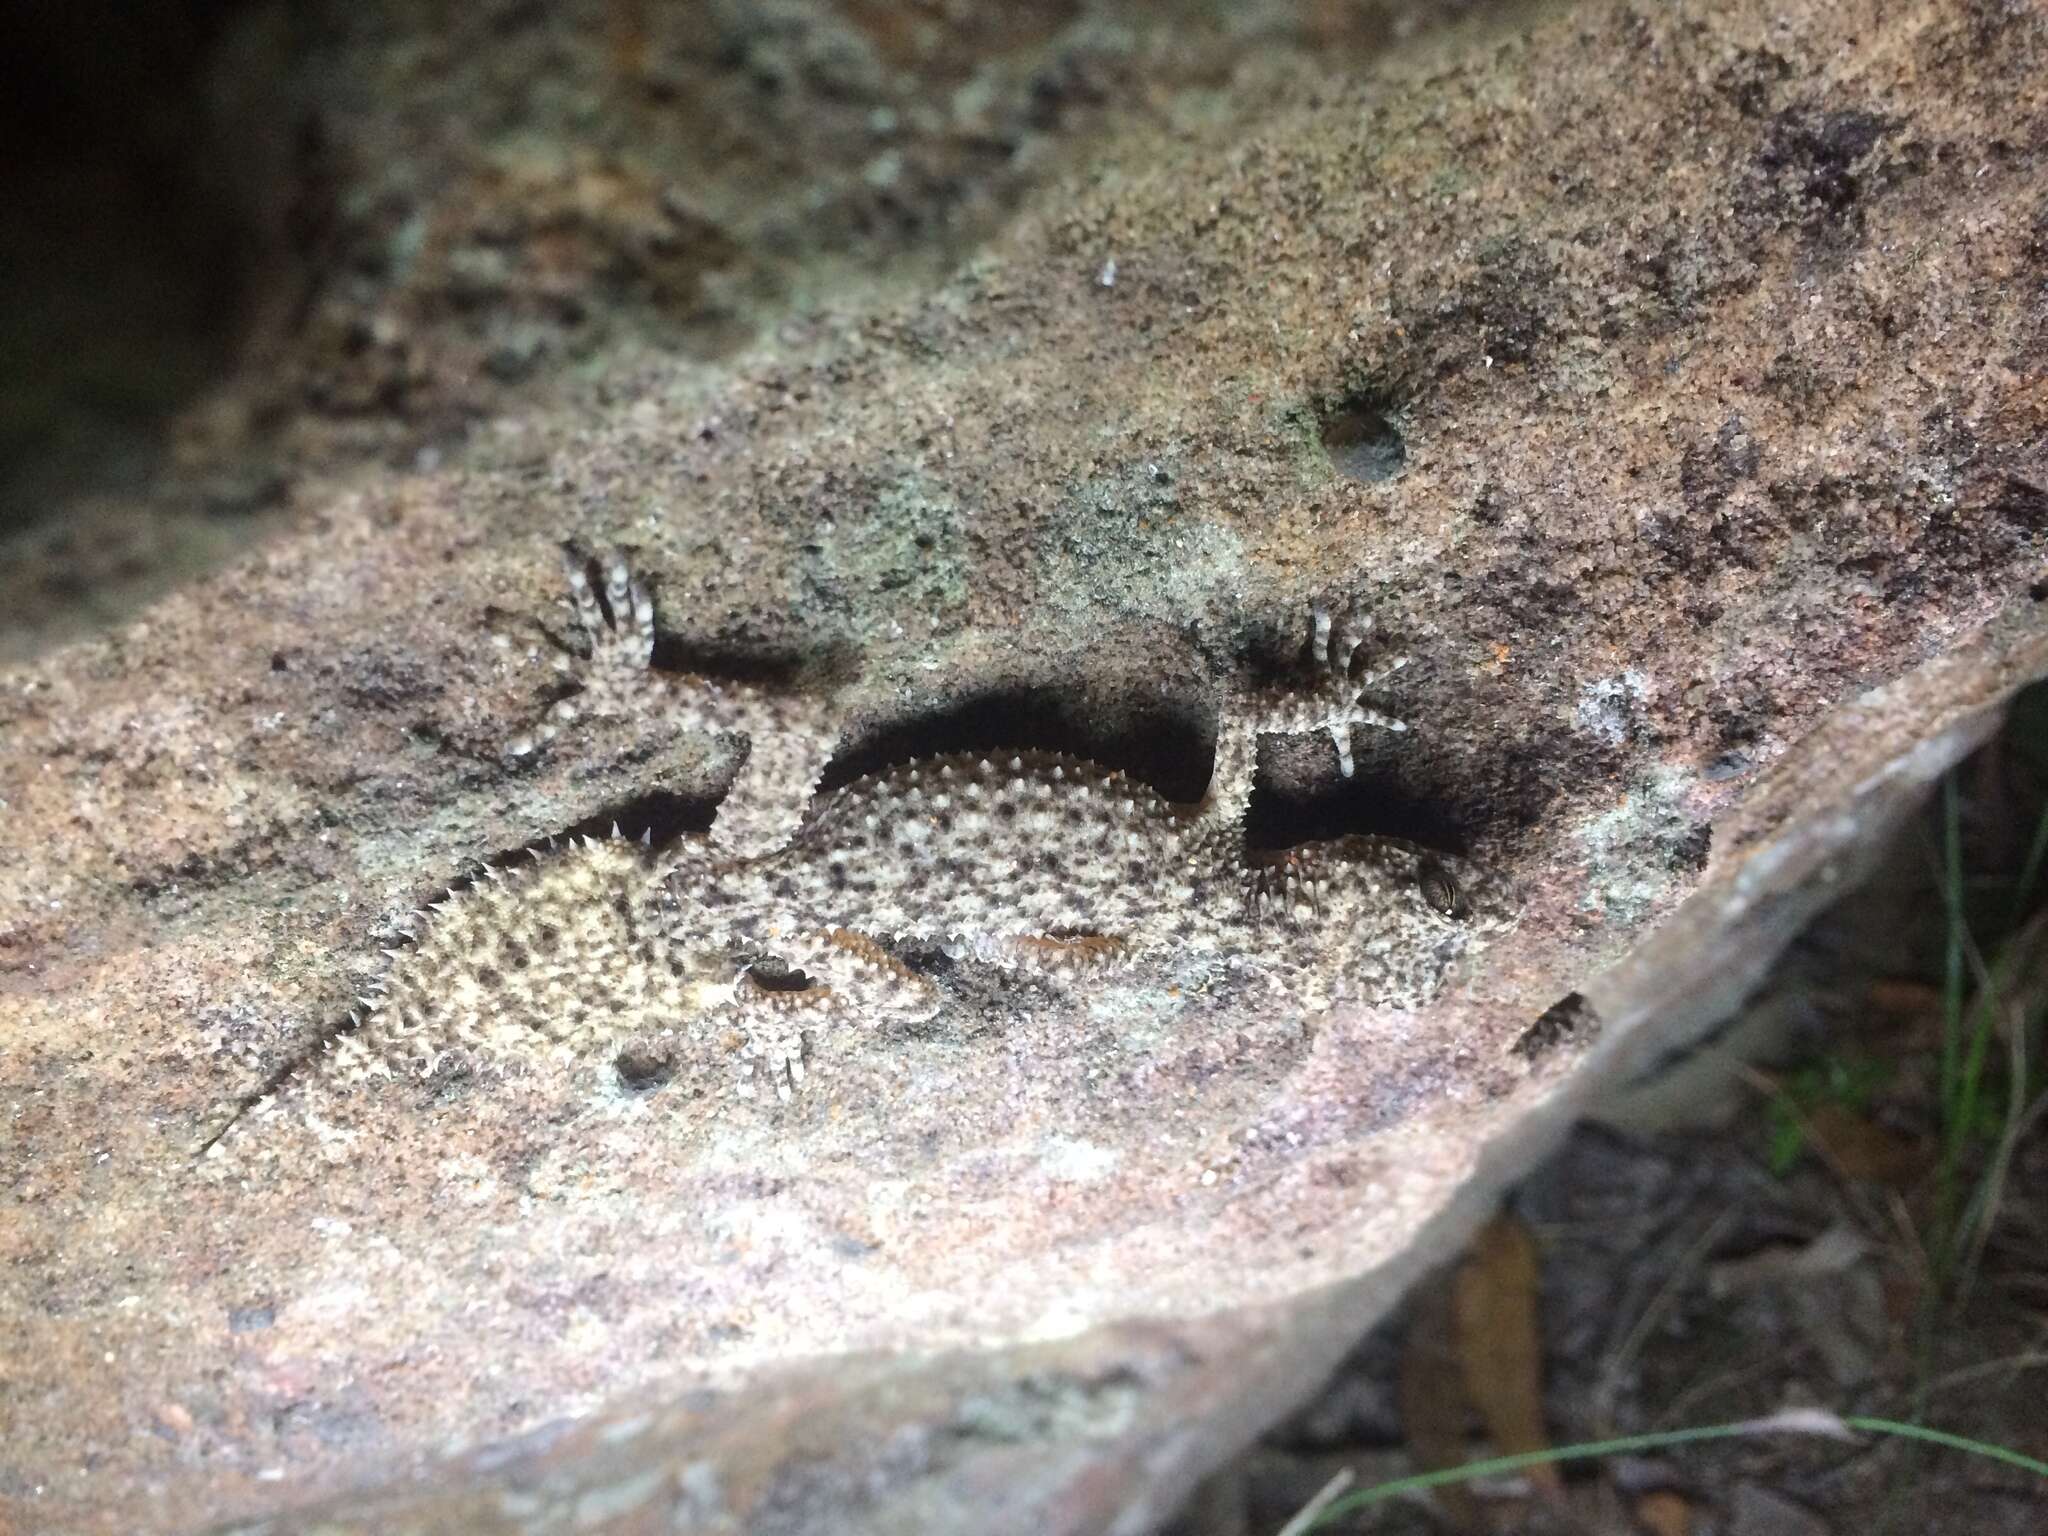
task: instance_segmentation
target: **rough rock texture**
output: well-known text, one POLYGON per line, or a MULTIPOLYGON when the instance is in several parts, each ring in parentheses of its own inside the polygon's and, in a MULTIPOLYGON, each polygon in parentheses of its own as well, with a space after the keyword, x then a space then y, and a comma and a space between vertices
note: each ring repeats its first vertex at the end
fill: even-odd
POLYGON ((1359 5, 1039 0, 920 7, 744 0, 682 5, 633 0, 482 0, 452 8, 433 0, 180 0, 144 15, 110 3, 27 20, 7 37, 28 105, 21 152, 0 167, 0 264, 19 310, 0 355, 0 444, 0 661, 112 621, 229 553, 329 502, 357 474, 462 461, 480 426, 507 409, 605 409, 632 360, 686 372, 765 336, 800 335, 812 311, 926 291, 1028 195, 1084 161, 1092 141, 1130 122, 1206 121, 1305 57, 1359 62, 1393 36, 1470 7, 1470 0, 1375 0, 1359 5), (159 444, 132 419, 234 348, 243 362, 183 405, 159 444), (73 113, 35 112, 50 97, 73 113))
POLYGON ((1573 1103, 1711 1022, 1831 887, 1867 828, 1898 814, 2044 662, 2033 596, 2047 511, 2048 23, 2018 4, 1594 7, 1417 42, 1365 75, 1295 73, 1223 94, 1210 121, 1129 130, 920 300, 823 311, 713 373, 645 354, 608 370, 600 398, 493 420, 460 468, 368 479, 232 569, 7 679, 0 701, 0 1103, 5 1112, 0 1507, 22 1529, 126 1530, 271 1509, 616 1402, 615 1416, 474 1453, 322 1528, 503 1528, 899 1530, 972 1512, 981 1529, 1134 1530, 1291 1400, 1573 1103), (666 840, 702 823, 721 768, 716 746, 627 718, 509 762, 502 750, 550 700, 547 635, 562 541, 625 544, 657 586, 660 664, 733 672, 832 707, 840 744, 827 784, 929 752, 1005 745, 1086 753, 1185 801, 1205 783, 1216 697, 1260 669, 1309 595, 1361 596, 1414 660, 1385 690, 1412 732, 1361 738, 1358 778, 1337 788, 1327 740, 1271 742, 1252 830, 1269 847, 1346 830, 1401 836, 1476 860, 1517 890, 1520 921, 1420 1008, 1310 1012, 1279 997, 1224 1004, 1144 984, 1062 987, 931 961, 947 1005, 915 1029, 827 1032, 813 1079, 791 1102, 724 1091, 709 1071, 439 1075, 391 1092, 340 1163, 300 1124, 223 1173, 190 1153, 218 1108, 347 1012, 413 907, 484 860, 617 819, 666 840))

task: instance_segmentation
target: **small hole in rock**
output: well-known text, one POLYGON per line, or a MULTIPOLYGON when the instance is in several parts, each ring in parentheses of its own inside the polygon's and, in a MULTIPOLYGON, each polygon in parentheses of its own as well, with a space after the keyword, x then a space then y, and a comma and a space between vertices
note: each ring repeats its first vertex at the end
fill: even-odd
POLYGON ((675 1061, 671 1051, 649 1044, 633 1044, 622 1048, 614 1057, 614 1067, 621 1085, 628 1090, 637 1093, 653 1093, 671 1080, 675 1069, 675 1061))
POLYGON ((1565 1041, 1589 1034, 1599 1026, 1598 1016, 1589 1001, 1580 993, 1572 992, 1552 1005, 1529 1026, 1510 1048, 1514 1054, 1533 1060, 1545 1055, 1565 1041))
POLYGON ((1384 397, 1372 394, 1348 396, 1321 413, 1321 438, 1335 470, 1347 477, 1368 484, 1382 483, 1399 477, 1406 464, 1405 440, 1395 417, 1393 403, 1384 397))

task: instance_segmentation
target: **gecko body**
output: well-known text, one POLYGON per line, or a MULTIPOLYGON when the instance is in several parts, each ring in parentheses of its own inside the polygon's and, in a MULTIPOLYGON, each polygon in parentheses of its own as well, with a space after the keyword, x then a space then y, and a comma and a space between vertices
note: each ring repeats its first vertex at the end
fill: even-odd
POLYGON ((1306 1011, 1342 998, 1409 1008, 1433 995, 1462 954, 1510 920, 1501 894, 1461 861, 1391 837, 1352 836, 1270 853, 1247 848, 1242 827, 1261 733, 1323 732, 1349 776, 1355 728, 1406 729, 1363 703, 1365 691, 1402 663, 1358 669, 1368 625, 1313 609, 1307 690, 1237 694, 1221 719, 1212 784, 1198 803, 1175 803, 1116 769, 1045 751, 959 754, 905 763, 817 794, 833 742, 793 724, 786 705, 762 690, 652 670, 653 601, 618 556, 610 557, 601 596, 580 561, 569 566, 570 606, 588 646, 562 663, 575 690, 507 751, 516 760, 554 749, 588 719, 655 709, 681 729, 734 739, 743 764, 710 832, 655 851, 623 838, 587 839, 482 878, 422 915, 349 1028, 328 1040, 305 1074, 345 1088, 382 1078, 430 1073, 450 1054, 497 1062, 594 1056, 656 1031, 734 1040, 745 1079, 789 1097, 808 1076, 821 1024, 856 1027, 938 1012, 944 992, 905 957, 937 948, 961 963, 1035 973, 1071 987, 1105 987, 1127 966, 1249 971, 1306 1011))

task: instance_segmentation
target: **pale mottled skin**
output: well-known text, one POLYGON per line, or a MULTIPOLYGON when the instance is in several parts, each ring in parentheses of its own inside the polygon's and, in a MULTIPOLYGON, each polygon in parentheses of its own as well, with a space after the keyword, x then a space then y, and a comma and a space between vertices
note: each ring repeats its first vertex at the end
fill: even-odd
POLYGON ((562 663, 579 688, 507 754, 572 750, 575 724, 598 716, 654 713, 680 730, 731 736, 746 757, 711 832, 654 853, 623 839, 584 841, 487 876, 422 915, 353 1029, 329 1041, 307 1075, 344 1090, 376 1077, 429 1072, 450 1052, 498 1062, 602 1055, 640 1038, 728 1019, 746 1071, 786 1096, 802 1083, 815 1029, 826 1020, 846 1028, 939 1010, 944 994, 891 949, 941 947, 963 963, 1036 971, 1077 987, 1112 988, 1128 967, 1209 963, 1263 981, 1305 1012, 1344 998, 1405 1008, 1427 1000, 1460 954, 1507 921, 1500 899, 1454 860, 1393 839, 1355 836, 1263 856, 1247 852, 1242 831, 1260 733, 1326 732, 1348 776, 1354 728, 1406 729, 1361 703, 1364 690, 1400 666, 1353 674, 1366 629, 1314 610, 1311 691, 1237 695, 1222 714, 1213 780, 1201 802, 1177 805, 1113 769, 1041 752, 970 754, 911 762, 815 795, 833 740, 796 705, 754 688, 652 671, 653 603, 614 555, 601 602, 580 563, 571 564, 570 599, 590 652, 562 663))

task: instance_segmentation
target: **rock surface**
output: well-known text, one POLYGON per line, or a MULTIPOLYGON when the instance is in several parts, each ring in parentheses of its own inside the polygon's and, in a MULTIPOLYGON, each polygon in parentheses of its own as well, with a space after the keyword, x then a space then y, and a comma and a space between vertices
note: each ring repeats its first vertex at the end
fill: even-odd
POLYGON ((330 1529, 836 1529, 1141 1530, 1212 1463, 1290 1403, 1576 1103, 1708 1026, 1843 876, 1865 832, 1899 814, 2044 663, 2034 595, 2047 505, 2048 23, 2026 6, 1599 7, 1423 37, 1365 73, 1294 72, 1224 87, 1209 119, 1125 130, 924 297, 818 313, 711 372, 646 354, 608 370, 597 396, 494 419, 458 468, 368 477, 235 566, 8 678, 0 695, 0 1104, 5 1106, 0 1507, 19 1529, 129 1530, 264 1512, 407 1470, 414 1483, 332 1508, 330 1529), (1387 699, 1416 729, 1371 742, 1348 789, 1313 742, 1270 743, 1255 833, 1271 846, 1351 828, 1466 853, 1517 887, 1521 921, 1423 1009, 1334 1012, 954 977, 951 1008, 918 1032, 823 1041, 823 1071, 791 1104, 719 1092, 708 1071, 643 1094, 585 1079, 431 1081, 380 1101, 377 1133, 336 1164, 290 1138, 221 1179, 190 1154, 211 1114, 349 1008, 408 910, 485 859, 614 818, 671 836, 715 795, 703 745, 627 722, 517 766, 500 750, 548 701, 545 634, 562 542, 625 544, 657 582, 668 662, 742 670, 834 707, 840 780, 909 755, 974 745, 1083 750, 1187 799, 1201 790, 1218 685, 1252 671, 1308 595, 1361 595, 1413 659, 1387 699))

